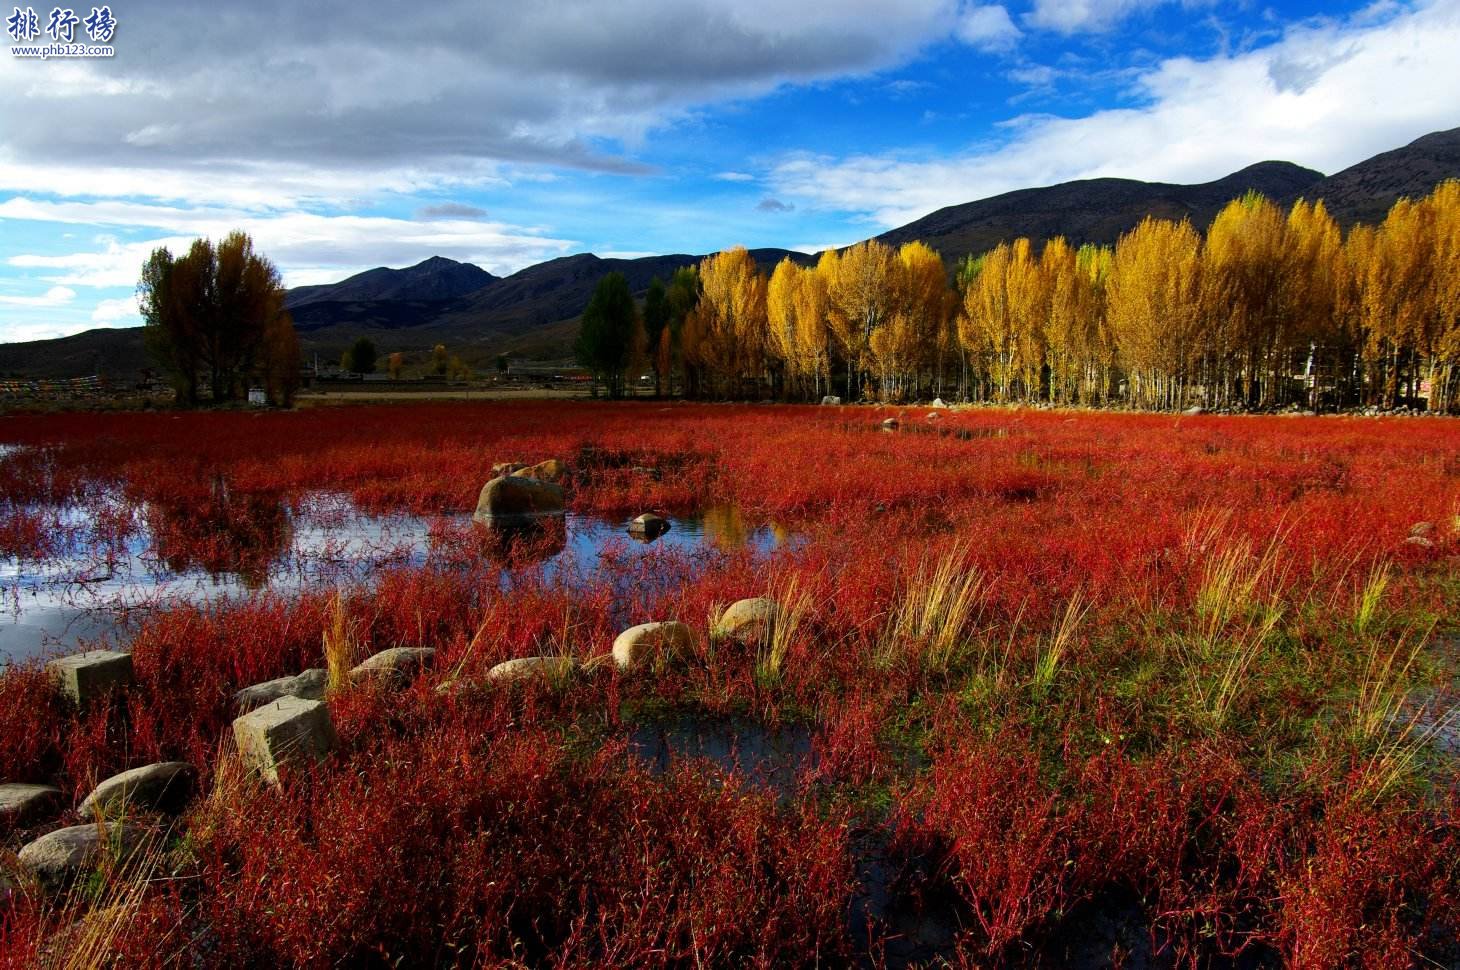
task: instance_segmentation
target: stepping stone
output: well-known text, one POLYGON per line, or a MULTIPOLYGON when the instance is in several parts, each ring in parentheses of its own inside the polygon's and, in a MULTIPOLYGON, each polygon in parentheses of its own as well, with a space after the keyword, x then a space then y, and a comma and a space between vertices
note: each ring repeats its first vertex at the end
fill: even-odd
POLYGON ((47 663, 47 668, 57 680, 60 691, 82 709, 111 689, 128 686, 133 680, 133 661, 130 653, 115 651, 97 650, 60 658, 47 663))
POLYGON ((8 825, 19 826, 42 816, 59 806, 62 795, 61 789, 50 785, 15 783, 0 784, 0 821, 8 825))
POLYGON ((349 675, 351 682, 356 685, 372 681, 387 681, 400 686, 406 685, 433 662, 436 651, 432 648, 417 648, 397 647, 378 652, 352 669, 349 675))
POLYGON ((196 771, 186 762, 172 761, 143 766, 119 773, 98 784, 77 809, 84 818, 91 818, 98 814, 107 815, 130 811, 135 808, 152 809, 171 814, 180 812, 192 793, 196 779, 196 771))
POLYGON ((620 669, 629 669, 662 653, 689 649, 693 642, 693 634, 688 626, 677 621, 647 623, 632 627, 624 631, 615 639, 612 650, 613 659, 620 669))
POLYGON ((235 743, 246 768, 257 772, 270 784, 279 784, 280 769, 286 766, 321 762, 335 746, 337 739, 327 707, 322 701, 290 697, 284 697, 233 721, 235 743))
POLYGON ((723 612, 712 633, 716 639, 733 639, 750 642, 763 641, 768 639, 780 615, 780 605, 768 597, 742 599, 734 603, 723 612))
POLYGON ((116 852, 120 862, 125 862, 144 842, 148 831, 142 827, 113 822, 100 824, 93 823, 59 829, 37 839, 21 849, 18 856, 20 863, 47 892, 54 892, 64 888, 77 877, 98 865, 108 853, 116 852))
POLYGON ((570 675, 577 666, 572 658, 556 656, 536 656, 512 659, 498 664, 489 670, 487 676, 488 680, 498 682, 507 682, 531 679, 536 677, 561 678, 570 675))
POLYGON ((323 698, 327 684, 327 671, 323 668, 312 668, 297 675, 283 677, 257 684, 238 691, 234 696, 235 705, 242 713, 287 696, 315 700, 323 698))

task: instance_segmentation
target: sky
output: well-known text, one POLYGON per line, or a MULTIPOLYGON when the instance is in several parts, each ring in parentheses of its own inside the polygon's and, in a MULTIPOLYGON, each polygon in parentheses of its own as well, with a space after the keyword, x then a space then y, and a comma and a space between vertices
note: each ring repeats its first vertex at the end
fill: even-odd
MULTIPOLYGON (((1213 180, 1259 160, 1284 159, 1331 173, 1432 131, 1460 126, 1460 0, 1384 0, 1333 4, 1138 0, 840 0, 834 3, 774 0, 436 0, 432 3, 110 0, 112 57, 38 59, 15 56, 15 48, 47 44, 51 4, 36 6, 39 38, 0 37, 0 341, 52 338, 101 326, 135 326, 137 272, 150 250, 243 228, 279 267, 287 286, 331 282, 376 265, 407 266, 435 254, 474 263, 499 276, 567 254, 707 253, 736 244, 814 250, 854 242, 946 206, 1021 188, 1105 175, 1185 183, 1213 180)), ((95 43, 80 23, 74 39, 95 43)))

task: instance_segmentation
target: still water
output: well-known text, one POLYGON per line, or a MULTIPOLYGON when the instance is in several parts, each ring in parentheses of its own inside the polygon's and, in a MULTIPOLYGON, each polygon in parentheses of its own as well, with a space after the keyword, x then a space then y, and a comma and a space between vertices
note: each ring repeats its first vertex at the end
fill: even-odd
MULTIPOLYGON (((153 611, 184 603, 207 604, 267 591, 281 593, 363 582, 382 569, 426 565, 447 555, 463 556, 460 539, 475 535, 467 513, 433 516, 365 514, 342 495, 311 495, 292 507, 253 499, 233 501, 225 517, 176 514, 155 504, 132 510, 91 505, 41 511, 58 539, 43 558, 0 557, 0 665, 37 656, 55 656, 102 639, 124 643, 132 624, 153 611)), ((794 540, 775 525, 748 525, 734 508, 718 507, 694 517, 669 518, 670 531, 648 542, 629 536, 628 521, 571 515, 545 520, 525 536, 514 531, 465 553, 500 557, 505 586, 524 574, 571 585, 624 575, 639 584, 650 581, 661 563, 666 573, 744 549, 761 556, 794 540)))

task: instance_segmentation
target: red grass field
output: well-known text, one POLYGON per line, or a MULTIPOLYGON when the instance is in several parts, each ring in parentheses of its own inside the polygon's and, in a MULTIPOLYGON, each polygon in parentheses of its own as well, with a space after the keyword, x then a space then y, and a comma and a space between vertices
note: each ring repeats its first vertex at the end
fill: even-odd
MULTIPOLYGON (((355 659, 394 645, 437 647, 436 667, 405 688, 351 687, 329 697, 341 744, 320 769, 295 773, 277 791, 242 777, 230 748, 234 690, 321 664, 332 591, 255 595, 210 608, 177 607, 144 620, 132 643, 138 684, 82 714, 57 701, 38 661, 0 673, 0 782, 53 782, 78 802, 100 778, 160 759, 198 765, 201 792, 178 820, 141 815, 167 839, 149 881, 119 897, 103 873, 62 903, 19 889, 0 901, 0 966, 58 959, 80 914, 123 965, 877 966, 945 962, 973 966, 1449 966, 1460 957, 1460 859, 1455 755, 1436 743, 1455 678, 1460 533, 1460 424, 1438 419, 1184 417, 1075 412, 539 402, 318 409, 287 413, 62 415, 0 418, 0 442, 26 446, 0 460, 0 554, 28 560, 84 540, 97 554, 143 526, 178 561, 244 570, 288 511, 312 493, 345 493, 365 510, 436 516, 427 563, 386 570, 342 597, 355 659), (485 552, 467 514, 495 462, 567 460, 569 509, 585 515, 694 514, 716 505, 800 537, 779 551, 615 561, 577 581, 485 552), (566 650, 581 661, 606 654, 622 626, 677 617, 697 631, 691 650, 629 674, 599 663, 562 682, 482 686, 483 672, 504 659, 566 650), (750 762, 774 735, 806 737, 787 784, 761 784, 712 759, 672 758, 667 771, 632 752, 646 726, 689 723, 740 741, 750 762), (710 642, 707 621, 721 605, 767 594, 792 614, 772 644, 710 642), (90 510, 85 537, 58 533, 55 508, 90 510), (467 689, 435 690, 454 671, 467 689)), ((0 833, 6 853, 77 815, 0 833)))

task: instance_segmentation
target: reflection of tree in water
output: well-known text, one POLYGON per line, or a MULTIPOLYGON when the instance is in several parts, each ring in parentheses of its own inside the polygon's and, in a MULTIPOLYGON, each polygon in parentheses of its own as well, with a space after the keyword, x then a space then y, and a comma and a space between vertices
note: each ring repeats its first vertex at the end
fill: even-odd
POLYGON ((751 532, 746 526, 738 508, 730 505, 720 505, 706 509, 702 518, 702 524, 705 536, 713 544, 727 551, 733 551, 744 547, 749 539, 751 532))
POLYGON ((250 590, 264 586, 271 567, 287 552, 293 536, 290 517, 279 497, 271 493, 234 493, 223 476, 214 476, 208 495, 154 499, 148 503, 146 514, 156 551, 169 570, 180 573, 199 568, 210 575, 235 574, 250 590))
POLYGON ((491 524, 476 527, 483 553, 499 564, 509 567, 544 561, 562 552, 566 548, 567 534, 565 518, 561 516, 546 516, 537 518, 498 521, 491 524))

